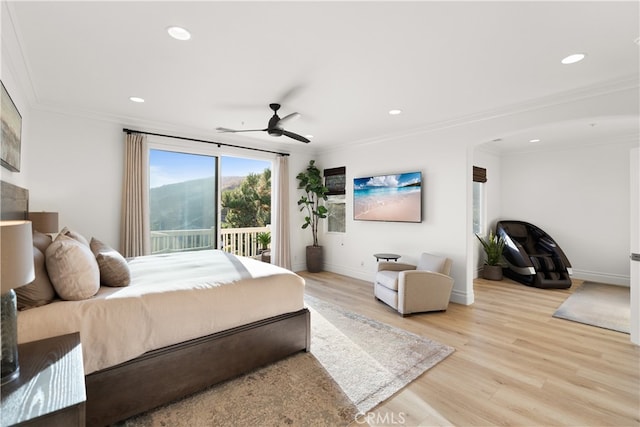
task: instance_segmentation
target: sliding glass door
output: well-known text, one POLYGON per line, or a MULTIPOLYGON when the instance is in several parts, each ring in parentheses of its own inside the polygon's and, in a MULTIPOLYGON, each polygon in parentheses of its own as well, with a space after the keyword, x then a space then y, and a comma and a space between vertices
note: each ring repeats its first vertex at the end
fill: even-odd
POLYGON ((149 189, 151 252, 158 253, 217 248, 217 214, 218 210, 217 183, 217 160, 216 156, 153 149, 149 151, 149 189))
POLYGON ((218 248, 241 256, 258 256, 269 249, 271 214, 271 161, 227 156, 218 157, 214 155, 157 148, 150 148, 149 153, 149 200, 151 253, 161 253, 218 248))
POLYGON ((223 156, 221 160, 221 249, 236 254, 246 256, 255 256, 260 255, 269 249, 271 216, 271 161, 223 156))

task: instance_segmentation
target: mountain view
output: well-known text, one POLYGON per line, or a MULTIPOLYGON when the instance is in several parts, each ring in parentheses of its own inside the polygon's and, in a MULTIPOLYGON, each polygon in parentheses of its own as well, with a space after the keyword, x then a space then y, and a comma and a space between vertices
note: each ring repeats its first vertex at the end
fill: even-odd
MULTIPOLYGON (((215 181, 214 177, 193 180, 150 188, 149 198, 150 210, 150 227, 151 231, 162 230, 201 229, 213 228, 216 224, 215 181)), ((240 186, 247 177, 237 176, 222 177, 222 191, 232 190, 240 186)))

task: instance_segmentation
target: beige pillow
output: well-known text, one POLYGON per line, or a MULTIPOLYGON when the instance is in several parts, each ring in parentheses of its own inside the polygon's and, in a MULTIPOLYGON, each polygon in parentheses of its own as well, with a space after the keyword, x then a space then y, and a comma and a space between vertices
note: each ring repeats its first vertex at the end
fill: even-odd
POLYGON ((52 238, 48 235, 40 232, 36 230, 33 230, 33 245, 42 252, 43 256, 46 251, 47 247, 52 243, 52 238))
POLYGON ((97 239, 92 237, 90 244, 91 250, 95 256, 98 263, 100 274, 100 281, 101 285, 116 287, 122 287, 130 284, 130 271, 129 266, 124 257, 118 252, 104 243, 97 239))
POLYGON ((98 264, 89 247, 70 237, 60 234, 48 248, 45 255, 46 259, 46 265, 50 280, 60 298, 67 300, 80 300, 87 299, 96 294, 100 286, 100 277, 98 264))
POLYGON ((61 234, 76 240, 88 247, 89 247, 89 242, 84 236, 77 232, 73 230, 72 230, 65 226, 60 232, 60 234, 61 234))
POLYGON ((34 281, 27 285, 15 289, 17 297, 17 306, 19 310, 24 310, 45 305, 54 300, 56 296, 54 288, 48 276, 45 264, 45 255, 35 246, 33 247, 34 261, 35 277, 34 281))

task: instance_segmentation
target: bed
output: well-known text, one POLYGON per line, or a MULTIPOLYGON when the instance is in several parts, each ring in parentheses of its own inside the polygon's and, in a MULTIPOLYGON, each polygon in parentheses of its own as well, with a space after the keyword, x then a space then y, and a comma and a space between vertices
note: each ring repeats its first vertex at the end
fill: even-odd
MULTIPOLYGON (((155 255, 130 259, 131 285, 121 288, 101 287, 96 295, 86 300, 70 301, 57 300, 49 304, 20 312, 18 316, 18 341, 25 342, 78 331, 82 342, 87 395, 86 412, 87 425, 107 425, 194 393, 215 384, 284 358, 299 351, 310 351, 310 316, 303 299, 304 280, 288 270, 248 258, 238 257, 215 250, 188 253, 155 255)), ((28 191, 2 182, 2 219, 24 218, 28 209, 28 191)))

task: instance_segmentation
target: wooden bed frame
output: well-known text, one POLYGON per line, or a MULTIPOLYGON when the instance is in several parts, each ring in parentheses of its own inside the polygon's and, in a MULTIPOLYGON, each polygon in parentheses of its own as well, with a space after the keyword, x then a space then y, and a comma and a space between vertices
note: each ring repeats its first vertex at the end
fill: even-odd
MULTIPOLYGON (((93 426, 108 425, 184 397, 216 384, 285 358, 297 352, 310 350, 310 313, 306 308, 297 312, 284 314, 149 352, 135 359, 85 376, 87 397, 86 408, 86 424, 93 426)), ((2 181, 2 219, 26 219, 28 211, 28 190, 2 181)))

